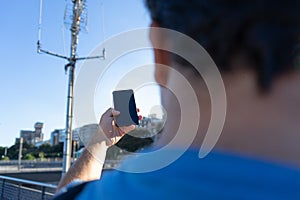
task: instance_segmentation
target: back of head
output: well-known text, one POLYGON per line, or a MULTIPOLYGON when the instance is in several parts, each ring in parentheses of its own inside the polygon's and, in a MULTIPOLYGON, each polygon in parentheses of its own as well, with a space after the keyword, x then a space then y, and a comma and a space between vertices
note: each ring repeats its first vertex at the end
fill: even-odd
POLYGON ((150 12, 152 20, 158 23, 161 27, 175 30, 183 33, 191 37, 201 44, 209 53, 221 71, 228 71, 232 70, 232 62, 237 58, 242 58, 255 72, 257 76, 257 82, 260 89, 267 90, 271 87, 273 78, 281 74, 289 71, 296 67, 296 61, 298 50, 298 42, 300 34, 300 16, 298 13, 300 6, 300 1, 290 0, 283 1, 279 0, 244 0, 246 1, 232 0, 225 1, 219 0, 146 0, 146 4, 150 12))

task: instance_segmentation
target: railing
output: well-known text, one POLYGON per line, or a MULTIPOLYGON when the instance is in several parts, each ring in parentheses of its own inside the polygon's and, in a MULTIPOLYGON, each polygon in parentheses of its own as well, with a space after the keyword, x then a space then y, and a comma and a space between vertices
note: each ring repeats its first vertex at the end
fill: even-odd
MULTIPOLYGON (((43 164, 47 164, 52 163, 58 165, 60 164, 61 166, 62 161, 57 159, 47 159, 43 160, 32 160, 34 161, 26 160, 22 160, 21 163, 23 165, 28 165, 43 164)), ((0 163, 0 167, 1 166, 18 165, 18 160, 2 161, 1 159, 0 163)))
POLYGON ((32 181, 14 178, 4 176, 0 176, 0 187, 1 185, 0 194, 0 199, 3 200, 16 200, 14 199, 23 200, 33 200, 38 199, 38 200, 42 199, 43 200, 51 199, 54 195, 57 186, 55 185, 43 183, 32 181))
MULTIPOLYGON (((5 173, 17 171, 22 171, 32 169, 33 171, 36 170, 41 170, 45 169, 50 170, 50 169, 57 170, 62 168, 62 162, 60 161, 24 161, 22 160, 21 164, 18 168, 18 161, 12 160, 14 161, 0 161, 0 173, 5 173)), ((119 165, 120 164, 120 160, 105 160, 104 167, 104 169, 111 169, 119 165)))

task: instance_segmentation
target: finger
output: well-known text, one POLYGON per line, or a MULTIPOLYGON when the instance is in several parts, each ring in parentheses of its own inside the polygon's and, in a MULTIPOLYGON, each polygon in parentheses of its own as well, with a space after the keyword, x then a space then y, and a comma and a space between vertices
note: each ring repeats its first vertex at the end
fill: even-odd
POLYGON ((112 112, 113 108, 108 108, 104 113, 102 116, 105 117, 112 117, 112 112))
POLYGON ((115 117, 120 115, 120 112, 114 109, 112 109, 111 112, 112 116, 115 117))
POLYGON ((116 121, 116 117, 120 115, 120 112, 116 110, 112 109, 111 113, 112 113, 113 122, 113 126, 116 126, 117 127, 116 121))
POLYGON ((135 129, 135 125, 131 125, 129 126, 119 127, 119 128, 123 133, 127 133, 134 130, 135 129))

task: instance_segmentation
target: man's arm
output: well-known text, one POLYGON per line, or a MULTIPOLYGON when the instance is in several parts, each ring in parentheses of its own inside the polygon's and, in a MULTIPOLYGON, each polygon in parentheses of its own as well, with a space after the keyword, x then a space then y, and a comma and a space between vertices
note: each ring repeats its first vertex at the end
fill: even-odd
POLYGON ((86 148, 78 159, 71 167, 67 173, 61 180, 58 186, 57 191, 61 190, 63 187, 75 180, 88 181, 96 180, 100 178, 101 176, 102 171, 107 149, 108 148, 105 141, 103 141, 103 142, 93 146, 92 148, 86 148), (97 155, 97 157, 94 156, 97 155))

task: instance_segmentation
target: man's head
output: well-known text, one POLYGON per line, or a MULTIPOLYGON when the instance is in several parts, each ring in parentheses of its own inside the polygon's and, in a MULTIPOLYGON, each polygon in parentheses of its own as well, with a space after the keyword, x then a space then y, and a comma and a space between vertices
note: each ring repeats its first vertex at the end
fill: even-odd
MULTIPOLYGON (((292 0, 283 1, 277 0, 251 0, 241 1, 231 0, 227 1, 217 0, 145 0, 147 6, 149 10, 154 26, 157 26, 174 30, 184 33, 194 39, 206 49, 218 66, 220 71, 231 71, 237 61, 245 66, 250 66, 251 70, 255 71, 259 88, 263 90, 267 90, 271 87, 274 77, 291 70, 295 67, 298 50, 298 44, 300 33, 300 17, 298 13, 300 6, 300 2, 292 0)), ((163 56, 163 62, 168 60, 166 52, 156 50, 156 55, 160 60, 163 56)), ((173 56, 177 62, 184 64, 184 60, 177 56, 173 56)))
MULTIPOLYGON (((293 141, 300 139, 299 131, 300 127, 297 119, 300 119, 298 86, 300 82, 300 77, 297 68, 298 47, 300 32, 300 17, 298 13, 300 2, 289 0, 284 1, 276 0, 230 0, 226 1, 220 0, 145 0, 152 19, 151 26, 171 29, 182 33, 192 38, 205 48, 216 64, 222 75, 225 84, 227 100, 227 108, 225 125, 217 144, 217 148, 288 162, 296 163, 300 167, 300 160, 298 154, 300 146, 293 141)), ((207 90, 203 90, 201 76, 196 74, 193 66, 178 55, 158 49, 154 49, 156 63, 174 67, 188 79, 197 95, 199 106, 201 110, 201 118, 198 133, 193 144, 197 146, 202 145, 204 135, 211 120, 211 100, 207 90)), ((175 102, 176 97, 167 90, 162 89, 162 104, 167 107, 168 117, 165 127, 168 131, 162 144, 168 143, 175 136, 177 127, 181 122, 179 104, 175 102)), ((180 42, 151 30, 150 35, 151 43, 163 43, 170 42, 180 49, 180 42)), ((172 79, 168 71, 162 71, 156 67, 156 78, 158 83, 178 85, 176 78, 172 79)), ((189 134, 189 127, 186 127, 184 134, 189 134)), ((190 96, 186 96, 187 101, 190 96)))

